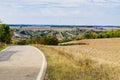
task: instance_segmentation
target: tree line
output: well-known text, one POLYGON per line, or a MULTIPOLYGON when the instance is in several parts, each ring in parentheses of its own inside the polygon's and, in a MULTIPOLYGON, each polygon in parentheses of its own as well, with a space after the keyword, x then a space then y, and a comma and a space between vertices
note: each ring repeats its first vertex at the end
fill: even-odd
POLYGON ((93 32, 89 33, 85 33, 83 36, 83 38, 87 39, 91 39, 104 38, 111 38, 120 37, 120 30, 114 30, 116 31, 111 30, 113 31, 108 31, 99 33, 93 32))
POLYGON ((14 42, 13 44, 23 45, 32 44, 38 44, 51 45, 58 45, 59 42, 58 39, 52 36, 44 36, 42 37, 35 38, 29 39, 27 39, 15 41, 14 42))

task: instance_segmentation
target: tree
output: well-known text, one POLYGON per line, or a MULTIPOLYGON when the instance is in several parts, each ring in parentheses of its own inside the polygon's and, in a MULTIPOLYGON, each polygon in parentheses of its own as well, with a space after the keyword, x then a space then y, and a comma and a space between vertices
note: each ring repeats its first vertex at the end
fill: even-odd
POLYGON ((9 28, 9 26, 5 24, 0 24, 0 41, 6 43, 10 43, 13 33, 13 30, 9 28))

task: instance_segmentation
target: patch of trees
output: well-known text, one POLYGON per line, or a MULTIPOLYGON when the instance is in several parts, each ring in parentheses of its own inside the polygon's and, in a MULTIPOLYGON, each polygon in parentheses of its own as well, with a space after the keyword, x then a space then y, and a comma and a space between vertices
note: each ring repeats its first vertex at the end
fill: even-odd
POLYGON ((51 45, 58 45, 58 43, 59 43, 57 38, 50 36, 43 36, 45 37, 41 37, 32 39, 26 39, 15 41, 13 41, 13 44, 17 45, 15 44, 19 45, 23 45, 34 44, 38 44, 51 45))
POLYGON ((117 31, 110 31, 98 33, 93 32, 89 33, 85 33, 83 36, 83 38, 87 39, 91 39, 104 38, 111 38, 120 37, 120 30, 115 30, 117 31))
POLYGON ((46 36, 38 38, 36 40, 38 44, 51 45, 58 45, 58 43, 59 43, 57 38, 50 36, 46 36))
POLYGON ((4 24, 0 24, 0 42, 6 43, 10 43, 13 33, 13 30, 11 29, 10 28, 8 25, 4 24))
POLYGON ((15 45, 22 45, 35 44, 36 43, 36 39, 35 38, 33 39, 25 39, 15 40, 11 42, 15 45))

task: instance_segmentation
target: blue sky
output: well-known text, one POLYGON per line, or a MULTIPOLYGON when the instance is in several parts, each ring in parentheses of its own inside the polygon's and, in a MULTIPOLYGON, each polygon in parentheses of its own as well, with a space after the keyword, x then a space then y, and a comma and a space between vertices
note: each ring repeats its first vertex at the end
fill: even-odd
POLYGON ((120 25, 120 0, 0 0, 0 18, 4 23, 11 24, 61 24, 66 25, 64 24, 77 25, 120 25))

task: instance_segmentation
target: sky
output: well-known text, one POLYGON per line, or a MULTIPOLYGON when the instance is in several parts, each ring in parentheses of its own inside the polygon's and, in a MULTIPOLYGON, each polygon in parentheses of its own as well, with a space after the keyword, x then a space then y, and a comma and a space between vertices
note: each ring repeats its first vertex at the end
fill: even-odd
POLYGON ((66 25, 119 25, 120 27, 120 0, 0 0, 0 19, 3 23, 12 24, 49 24, 66 25))

